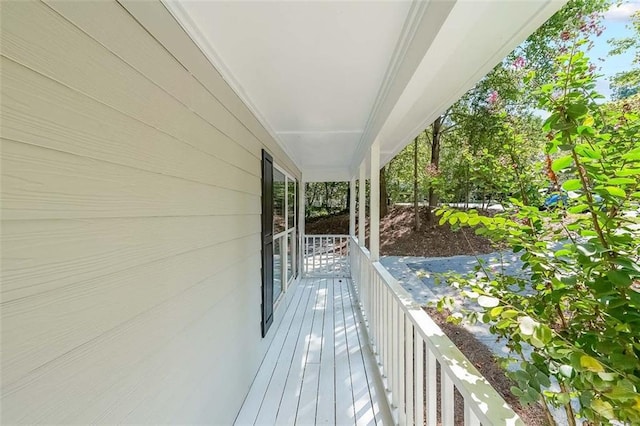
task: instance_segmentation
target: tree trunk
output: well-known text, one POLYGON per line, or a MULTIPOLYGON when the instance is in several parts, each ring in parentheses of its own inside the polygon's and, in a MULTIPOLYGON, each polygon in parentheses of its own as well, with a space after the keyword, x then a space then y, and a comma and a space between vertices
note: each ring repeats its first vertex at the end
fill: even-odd
POLYGON ((346 206, 346 210, 347 212, 350 211, 350 202, 351 186, 349 182, 347 185, 346 200, 345 204, 346 206))
POLYGON ((415 219, 414 223, 414 227, 417 232, 420 228, 420 217, 418 191, 418 136, 414 140, 414 201, 414 215, 415 219))
POLYGON ((324 186, 325 191, 324 194, 323 206, 329 213, 329 183, 325 181, 324 186))
POLYGON ((380 217, 385 217, 388 212, 388 202, 387 204, 388 199, 386 177, 385 171, 386 167, 382 167, 380 170, 379 186, 380 184, 379 194, 380 198, 379 202, 380 208, 380 217))
MULTIPOLYGON (((432 133, 431 156, 430 163, 434 171, 439 169, 439 160, 441 140, 442 133, 441 133, 443 118, 441 115, 434 122, 432 126, 432 133)), ((438 197, 432 185, 429 187, 428 216, 430 222, 434 222, 433 212, 437 207, 438 201, 438 197)))

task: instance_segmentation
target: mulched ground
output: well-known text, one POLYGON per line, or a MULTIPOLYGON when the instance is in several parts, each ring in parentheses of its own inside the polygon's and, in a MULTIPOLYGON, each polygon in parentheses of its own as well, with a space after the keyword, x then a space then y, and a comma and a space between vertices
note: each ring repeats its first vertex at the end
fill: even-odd
MULTIPOLYGON (((439 225, 436 218, 435 223, 429 223, 426 208, 421 208, 421 226, 418 232, 414 231, 414 212, 411 206, 395 206, 390 208, 388 214, 380 220, 380 250, 382 255, 397 256, 444 257, 459 255, 480 254, 495 252, 496 248, 490 241, 483 237, 476 235, 472 229, 464 228, 454 232, 448 224, 439 225)), ((348 214, 342 214, 309 221, 305 224, 305 233, 310 234, 348 234, 349 220, 348 214)), ((366 229, 368 237, 368 225, 366 229)))
MULTIPOLYGON (((462 327, 446 322, 448 313, 440 312, 430 307, 425 310, 449 338, 472 363, 522 419, 525 424, 531 426, 544 426, 548 425, 543 408, 537 405, 522 406, 516 397, 511 392, 509 388, 515 384, 505 375, 504 371, 497 363, 494 355, 490 349, 476 339, 469 331, 462 327)), ((455 409, 456 424, 463 425, 464 408, 461 398, 456 400, 455 409)))
MULTIPOLYGON (((413 230, 414 218, 413 208, 409 206, 393 206, 385 217, 380 220, 380 250, 382 255, 398 256, 443 257, 491 253, 497 251, 497 247, 484 237, 475 235, 472 229, 467 228, 454 230, 448 225, 439 225, 436 218, 435 223, 429 223, 425 207, 421 212, 422 225, 417 232, 413 230)), ((454 343, 521 417, 525 424, 533 426, 548 425, 543 409, 536 405, 522 407, 509 390, 513 384, 496 361, 491 350, 475 338, 472 333, 462 327, 446 322, 447 314, 438 312, 432 308, 424 308, 428 313, 454 343)), ((305 233, 310 234, 348 234, 349 214, 342 214, 310 221, 305 224, 305 233)), ((463 407, 461 398, 456 398, 456 424, 463 424, 463 407)))

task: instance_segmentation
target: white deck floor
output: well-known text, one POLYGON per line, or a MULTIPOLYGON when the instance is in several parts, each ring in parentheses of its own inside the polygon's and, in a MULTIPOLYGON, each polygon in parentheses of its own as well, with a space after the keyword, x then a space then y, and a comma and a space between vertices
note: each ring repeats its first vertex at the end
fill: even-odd
POLYGON ((281 425, 290 424, 307 425, 314 424, 359 425, 392 424, 372 355, 365 341, 361 319, 356 309, 350 281, 344 278, 308 278, 301 281, 294 290, 295 294, 279 327, 269 349, 236 421, 236 425, 281 425))

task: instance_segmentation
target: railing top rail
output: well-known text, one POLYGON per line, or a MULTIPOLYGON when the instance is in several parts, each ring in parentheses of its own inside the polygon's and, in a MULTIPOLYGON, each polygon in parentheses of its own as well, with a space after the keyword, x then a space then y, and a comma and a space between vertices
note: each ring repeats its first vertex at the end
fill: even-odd
POLYGON ((304 234, 305 239, 306 238, 315 237, 326 237, 343 238, 347 238, 351 237, 347 234, 304 234))
MULTIPOLYGON (((391 291, 393 296, 412 323, 423 340, 452 380, 463 398, 470 402, 469 407, 484 425, 504 424, 509 425, 525 425, 521 419, 467 358, 444 333, 441 329, 412 297, 384 267, 380 262, 373 262, 372 266, 383 282, 391 291)), ((370 260, 369 251, 362 247, 358 247, 362 254, 370 260)), ((352 237, 352 241, 357 244, 357 239, 352 237)))

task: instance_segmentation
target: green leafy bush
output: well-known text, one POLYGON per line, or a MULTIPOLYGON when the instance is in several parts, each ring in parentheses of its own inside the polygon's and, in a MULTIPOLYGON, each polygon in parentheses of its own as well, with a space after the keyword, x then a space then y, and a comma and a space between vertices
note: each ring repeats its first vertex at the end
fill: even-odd
POLYGON ((509 374, 517 385, 511 391, 524 402, 564 407, 572 425, 582 416, 594 424, 608 423, 615 420, 629 424, 640 424, 640 119, 632 103, 598 104, 593 71, 578 42, 556 59, 556 72, 553 81, 542 86, 537 94, 539 107, 551 113, 542 130, 547 134, 546 152, 552 159, 548 173, 551 182, 562 186, 568 197, 566 210, 542 211, 530 202, 525 190, 527 182, 521 182, 522 191, 512 197, 506 211, 494 217, 479 216, 475 211, 440 210, 441 223, 475 227, 477 232, 509 246, 522 256, 526 278, 510 276, 479 266, 484 274, 448 280, 463 290, 463 295, 475 298, 482 311, 466 313, 468 319, 489 323, 492 333, 507 339, 509 348, 519 361, 519 369, 509 374))

